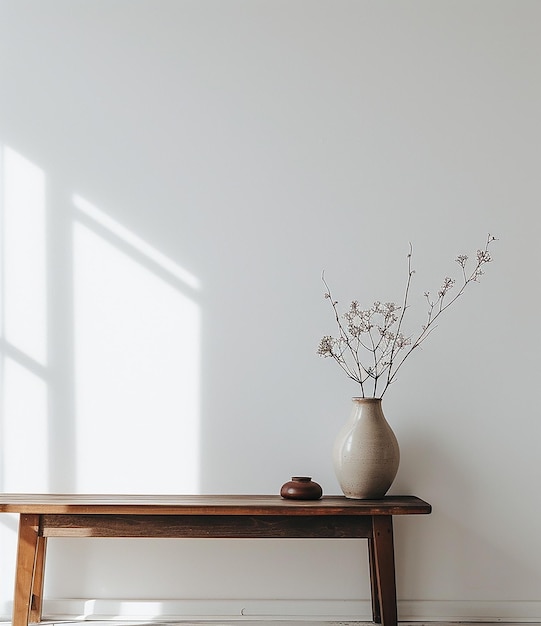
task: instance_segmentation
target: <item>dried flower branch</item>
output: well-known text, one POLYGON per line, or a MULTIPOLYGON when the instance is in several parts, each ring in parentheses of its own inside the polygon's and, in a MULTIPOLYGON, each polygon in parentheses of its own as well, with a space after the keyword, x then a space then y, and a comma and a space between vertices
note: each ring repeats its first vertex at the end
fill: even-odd
POLYGON ((428 306, 426 320, 417 336, 407 336, 403 333, 402 328, 410 294, 411 281, 415 272, 412 268, 412 250, 411 243, 407 259, 407 277, 402 306, 390 302, 383 304, 377 300, 369 309, 362 309, 356 300, 352 301, 348 310, 340 315, 337 301, 333 299, 330 289, 323 274, 322 279, 326 289, 324 296, 330 302, 338 328, 338 337, 324 336, 320 342, 317 352, 320 356, 329 357, 335 360, 348 377, 360 385, 362 397, 367 397, 369 385, 373 397, 382 397, 411 353, 425 341, 434 328, 437 320, 464 292, 468 285, 479 280, 483 273, 483 266, 492 261, 488 246, 497 239, 489 233, 484 249, 478 250, 473 268, 468 271, 468 256, 460 255, 455 259, 462 269, 462 283, 459 289, 453 292, 457 280, 446 276, 434 299, 429 292, 423 293, 428 306), (383 385, 382 393, 378 396, 378 385, 383 385), (363 362, 361 354, 368 355, 363 362))

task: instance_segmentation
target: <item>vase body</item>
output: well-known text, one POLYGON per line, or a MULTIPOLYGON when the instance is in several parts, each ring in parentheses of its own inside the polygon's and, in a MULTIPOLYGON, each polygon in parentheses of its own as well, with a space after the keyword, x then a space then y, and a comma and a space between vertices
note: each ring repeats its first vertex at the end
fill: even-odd
POLYGON ((393 482, 398 470, 400 455, 398 442, 384 415, 380 398, 353 398, 353 406, 349 420, 340 431, 335 441, 333 452, 333 462, 336 475, 344 495, 353 499, 377 499, 383 497, 393 482))

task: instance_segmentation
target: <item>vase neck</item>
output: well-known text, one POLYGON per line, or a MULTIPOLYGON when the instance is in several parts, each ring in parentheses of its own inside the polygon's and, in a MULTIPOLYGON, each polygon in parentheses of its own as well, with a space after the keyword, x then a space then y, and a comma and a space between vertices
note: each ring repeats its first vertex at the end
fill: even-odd
POLYGON ((354 397, 352 400, 352 418, 356 420, 364 418, 377 419, 384 417, 381 398, 370 398, 354 397))

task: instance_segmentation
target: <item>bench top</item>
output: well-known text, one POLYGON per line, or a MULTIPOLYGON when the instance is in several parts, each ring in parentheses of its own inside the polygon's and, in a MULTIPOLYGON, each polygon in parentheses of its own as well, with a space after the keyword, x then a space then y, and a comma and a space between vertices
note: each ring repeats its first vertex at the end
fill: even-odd
POLYGON ((173 495, 57 494, 5 494, 0 494, 0 513, 45 514, 145 515, 206 515, 213 516, 236 515, 282 515, 293 516, 298 515, 319 516, 342 515, 393 515, 426 514, 431 513, 431 505, 415 496, 389 496, 376 500, 358 500, 348 499, 343 496, 325 496, 318 500, 289 500, 277 495, 173 495))

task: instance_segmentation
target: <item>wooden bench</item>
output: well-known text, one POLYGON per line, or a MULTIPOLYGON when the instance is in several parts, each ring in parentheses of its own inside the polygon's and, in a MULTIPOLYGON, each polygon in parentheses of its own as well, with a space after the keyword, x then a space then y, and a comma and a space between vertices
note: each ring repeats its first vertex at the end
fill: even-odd
POLYGON ((386 626, 397 626, 397 617, 393 533, 393 515, 427 514, 432 511, 429 504, 413 496, 388 496, 380 500, 353 500, 340 496, 327 496, 315 501, 284 500, 279 496, 203 496, 113 495, 48 495, 0 494, 0 512, 20 514, 13 614, 13 626, 24 626, 41 621, 47 539, 53 537, 127 537, 174 538, 368 538, 373 620, 386 626))

